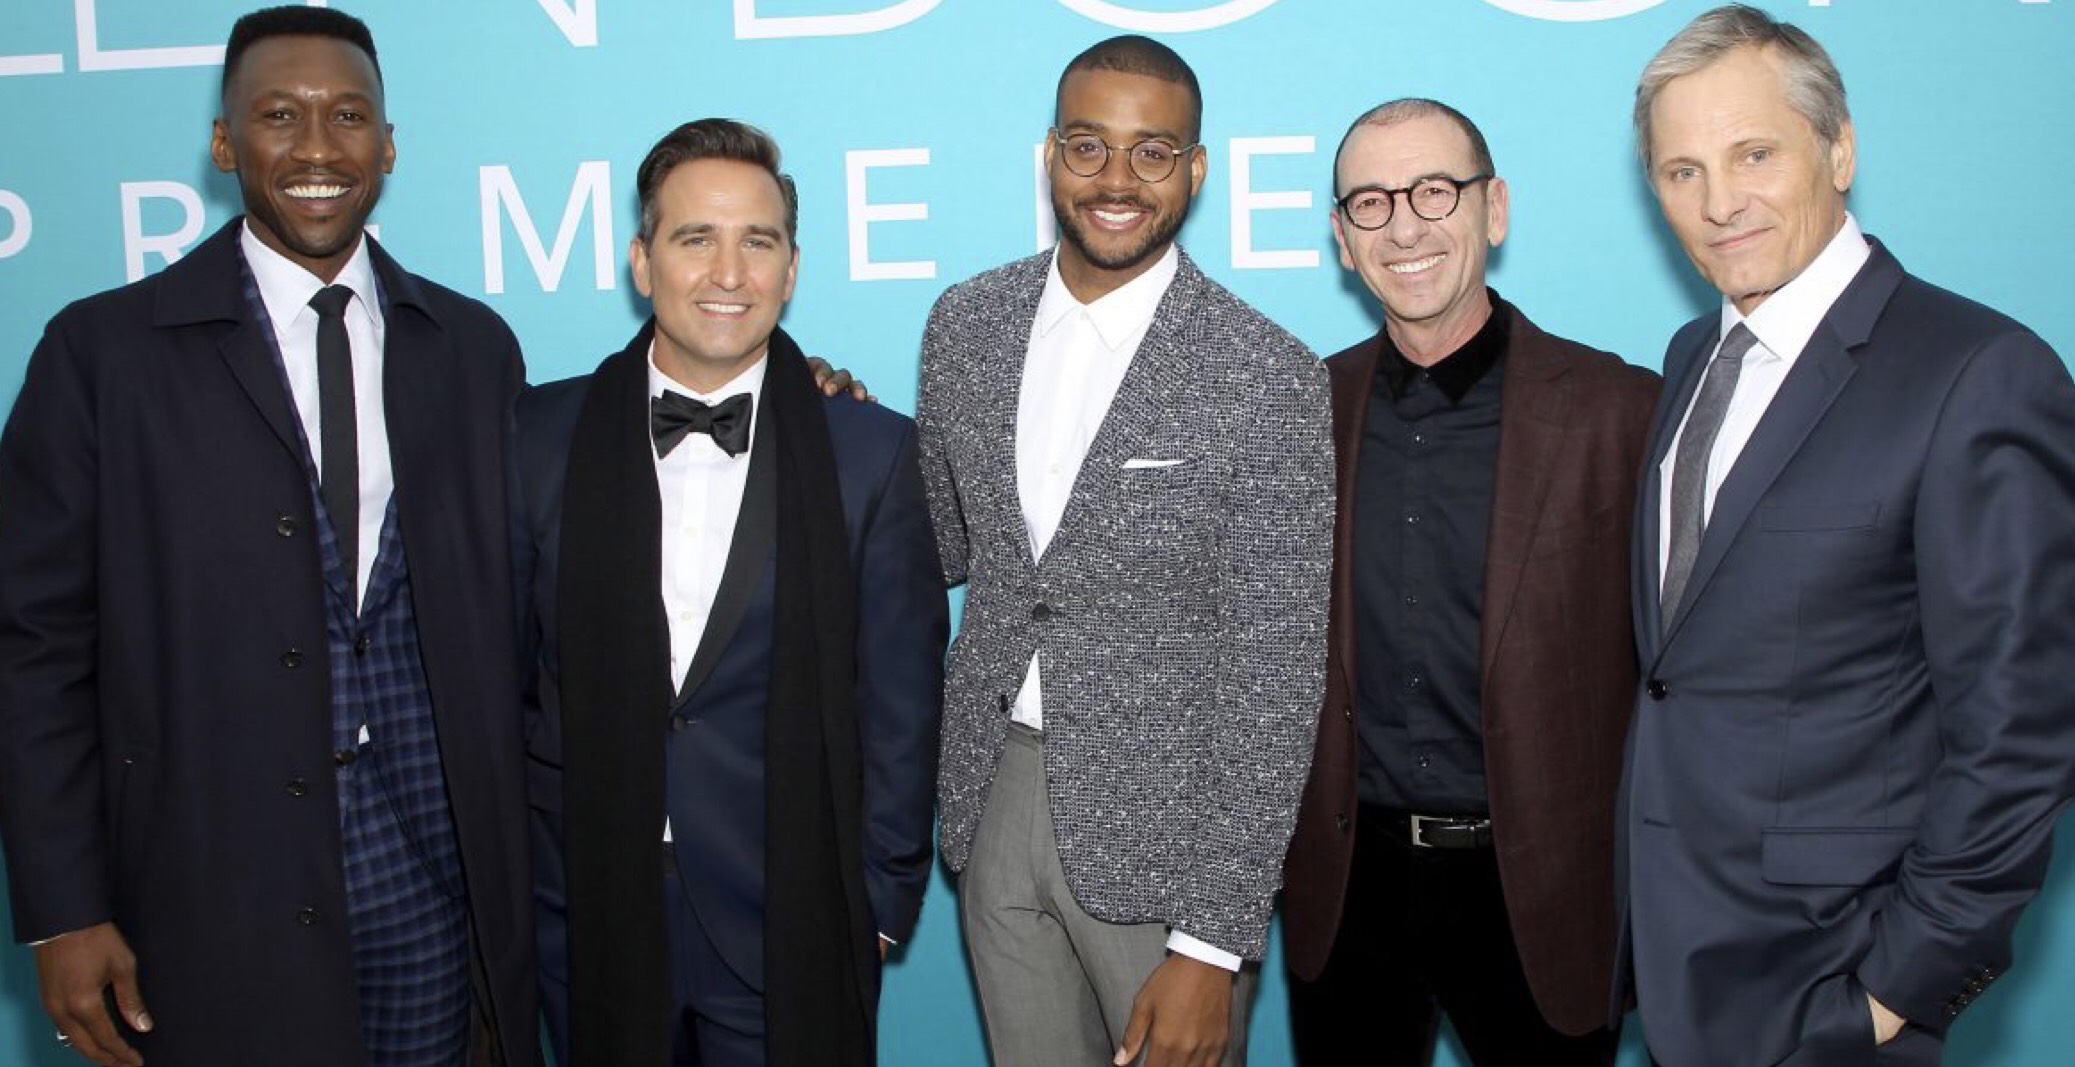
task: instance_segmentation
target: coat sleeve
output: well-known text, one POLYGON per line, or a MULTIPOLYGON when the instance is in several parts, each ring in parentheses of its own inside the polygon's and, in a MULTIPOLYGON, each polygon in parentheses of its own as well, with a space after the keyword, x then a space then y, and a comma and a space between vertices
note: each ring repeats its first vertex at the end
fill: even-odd
POLYGON ((858 681, 856 695, 865 781, 863 803, 866 885, 880 934, 895 941, 911 938, 929 879, 932 856, 932 818, 948 614, 917 456, 916 434, 904 421, 903 434, 861 533, 858 549, 858 681))
POLYGON ((5 836, 15 935, 28 943, 112 919, 97 675, 99 502, 95 393, 90 359, 59 317, 52 323, 31 357, 19 395, 0 442, 0 640, 0 834, 5 836))
POLYGON ((1226 517, 1215 565, 1219 573, 1218 658, 1211 758, 1197 794, 1202 813, 1191 882, 1184 895, 1173 930, 1246 958, 1259 958, 1302 790, 1308 776, 1324 682, 1325 644, 1335 493, 1329 393, 1325 369, 1308 350, 1290 340, 1287 351, 1259 353, 1278 373, 1256 375, 1257 393, 1246 401, 1255 418, 1251 430, 1233 440, 1226 517))
POLYGON ((946 444, 950 428, 944 423, 952 411, 953 365, 957 356, 953 312, 949 309, 955 293, 947 292, 932 309, 923 337, 917 417, 920 446, 920 463, 930 516, 939 555, 942 580, 947 587, 962 584, 968 579, 969 543, 963 509, 946 444))
POLYGON ((1970 358, 1946 397, 1926 453, 1914 527, 1922 637, 1941 750, 1914 842, 1904 855, 1891 901, 1874 920, 1874 945, 1857 974, 1872 996, 1912 1021, 1940 1028, 2010 963, 2013 928, 2046 876, 2055 819, 2075 791, 2075 686, 2068 675, 2075 642, 2075 543, 2067 525, 2075 510, 2075 389, 2061 360, 2036 336, 2015 330, 1989 339, 1970 358))

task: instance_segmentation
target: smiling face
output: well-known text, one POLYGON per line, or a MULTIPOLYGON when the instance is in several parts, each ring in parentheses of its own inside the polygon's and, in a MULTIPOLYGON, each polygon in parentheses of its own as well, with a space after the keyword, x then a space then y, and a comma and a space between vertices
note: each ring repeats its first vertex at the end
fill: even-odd
POLYGON ((1825 146, 1808 120, 1790 105, 1780 61, 1770 50, 1741 46, 1696 72, 1666 82, 1650 109, 1651 182, 1664 216, 1699 272, 1747 316, 1775 291, 1799 276, 1843 226, 1846 194, 1855 172, 1855 138, 1848 122, 1835 142, 1825 146))
MULTIPOLYGON (((1485 281, 1488 251, 1503 242, 1508 226, 1509 196, 1503 179, 1494 178, 1463 188, 1455 212, 1436 222, 1418 217, 1404 196, 1396 196, 1388 223, 1376 230, 1361 230, 1350 223, 1337 208, 1328 210, 1343 266, 1357 272, 1384 308, 1387 329, 1400 351, 1415 362, 1430 363, 1449 355, 1476 334, 1492 312, 1485 281)), ((1479 172, 1470 138, 1456 122, 1441 113, 1414 116, 1385 126, 1360 125, 1347 137, 1336 168, 1336 195, 1366 186, 1403 190, 1430 176, 1462 180, 1479 172)))
POLYGON ((1058 141, 1048 137, 1045 154, 1061 241, 1058 263, 1062 279, 1078 299, 1088 303, 1132 280, 1151 266, 1173 242, 1207 173, 1203 149, 1190 150, 1162 182, 1143 182, 1130 170, 1128 149, 1149 138, 1180 150, 1196 140, 1197 110, 1186 86, 1154 77, 1104 69, 1072 72, 1062 81, 1057 102, 1056 131, 1062 138, 1086 132, 1113 146, 1107 164, 1093 177, 1079 177, 1066 168, 1058 141))
POLYGON ((218 169, 238 174, 248 227, 261 242, 330 283, 350 258, 380 194, 384 175, 392 170, 395 152, 384 110, 382 88, 372 60, 354 44, 324 36, 280 36, 260 40, 243 54, 224 92, 224 114, 214 123, 210 154, 218 169))
POLYGON ((638 290, 652 301, 656 318, 655 363, 664 373, 695 392, 708 393, 730 381, 762 357, 796 281, 798 253, 786 234, 787 206, 776 178, 756 164, 712 157, 677 165, 654 191, 657 228, 651 239, 635 238, 630 247, 631 270, 638 290))

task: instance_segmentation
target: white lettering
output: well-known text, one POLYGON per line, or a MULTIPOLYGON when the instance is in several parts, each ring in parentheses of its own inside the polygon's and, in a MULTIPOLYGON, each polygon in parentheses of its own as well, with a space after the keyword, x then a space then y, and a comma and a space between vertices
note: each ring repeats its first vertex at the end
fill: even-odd
POLYGON ((5 212, 11 220, 8 236, 0 240, 0 259, 10 258, 24 250, 29 243, 33 230, 32 215, 26 201, 20 196, 12 191, 0 189, 0 212, 5 212))
POLYGON ((573 46, 581 48, 598 47, 596 0, 537 0, 541 8, 554 22, 558 29, 573 46))
POLYGON ((30 55, 0 56, 0 76, 52 74, 64 72, 64 57, 60 54, 32 54, 30 55))
MULTIPOLYGON (((80 71, 107 71, 220 65, 226 51, 222 45, 183 46, 103 50, 99 44, 99 25, 96 0, 73 0, 80 71)), ((305 7, 327 7, 326 0, 305 0, 305 7)))
POLYGON ((873 203, 868 200, 867 171, 876 167, 925 166, 930 163, 930 150, 926 148, 858 150, 845 152, 850 279, 854 281, 930 279, 936 277, 936 262, 931 260, 873 262, 868 243, 869 225, 874 222, 925 221, 930 216, 927 202, 873 203))
POLYGON ((195 190, 185 184, 169 181, 123 182, 120 187, 127 281, 136 281, 146 276, 145 256, 157 253, 168 266, 182 258, 187 247, 200 238, 204 220, 203 204, 195 190), (148 235, 143 232, 142 205, 146 199, 169 199, 181 208, 184 216, 180 225, 173 233, 148 235))
POLYGON ((849 14, 789 16, 761 16, 756 13, 756 0, 734 0, 735 37, 742 40, 802 37, 859 35, 880 32, 908 24, 926 15, 940 5, 943 0, 903 0, 883 8, 849 14))
POLYGON ((614 241, 609 209, 610 163, 602 160, 580 162, 560 221, 552 252, 545 249, 508 165, 492 165, 479 168, 479 186, 486 293, 497 294, 505 292, 502 213, 509 213, 514 230, 544 292, 557 292, 588 203, 593 232, 594 288, 601 291, 614 289, 614 241))
POLYGON ((1216 28, 1246 19, 1272 6, 1278 0, 1226 0, 1195 11, 1145 11, 1104 0, 1059 0, 1065 7, 1092 20, 1123 29, 1149 33, 1181 33, 1216 28))
POLYGON ((1315 138, 1309 135, 1276 137, 1234 138, 1229 141, 1232 173, 1231 216, 1231 260, 1234 269, 1305 269, 1319 267, 1320 259, 1317 249, 1257 250, 1253 247, 1253 212, 1264 210, 1312 210, 1313 198, 1309 191, 1254 191, 1251 170, 1253 156, 1260 155, 1308 154, 1315 152, 1315 138))
POLYGON ((1485 0, 1490 4, 1517 15, 1542 20, 1565 22, 1599 21, 1625 17, 1657 6, 1665 0, 1485 0))

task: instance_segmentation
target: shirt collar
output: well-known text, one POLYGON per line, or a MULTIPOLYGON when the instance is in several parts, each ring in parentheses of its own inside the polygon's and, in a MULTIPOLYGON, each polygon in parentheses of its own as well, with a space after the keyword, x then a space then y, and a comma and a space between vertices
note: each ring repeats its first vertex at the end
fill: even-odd
POLYGON ((1089 304, 1082 304, 1066 286, 1058 269, 1056 248, 1048 273, 1035 321, 1039 337, 1048 335, 1077 311, 1085 311, 1103 345, 1113 351, 1144 334, 1149 327, 1167 290, 1177 274, 1179 259, 1177 247, 1171 243, 1159 260, 1142 274, 1089 304))
MULTIPOLYGON (((277 331, 283 330, 308 308, 309 300, 328 285, 306 269, 260 241, 247 222, 241 225, 241 249, 259 290, 268 315, 277 331)), ((377 325, 381 322, 376 283, 366 238, 363 233, 351 255, 332 284, 347 286, 357 297, 356 302, 377 325)))
POLYGON ((754 396, 760 393, 768 361, 768 355, 761 357, 734 378, 713 391, 705 393, 696 392, 671 378, 657 367, 654 357, 654 343, 652 339, 647 358, 649 394, 652 398, 660 396, 666 391, 680 394, 707 404, 713 404, 737 394, 746 393, 754 396))
POLYGON ((1509 338, 1510 309, 1494 290, 1488 290, 1493 311, 1475 335, 1430 367, 1423 367, 1407 359, 1397 348, 1386 329, 1379 331, 1381 347, 1378 380, 1394 399, 1402 397, 1417 375, 1424 372, 1452 403, 1458 403, 1490 370, 1502 356, 1509 338))
POLYGON ((1831 308, 1870 258, 1870 248, 1856 220, 1848 212, 1842 226, 1819 254, 1797 277, 1765 299, 1749 316, 1743 316, 1725 296, 1719 337, 1724 337, 1740 322, 1746 324, 1767 354, 1791 362, 1798 357, 1831 308))

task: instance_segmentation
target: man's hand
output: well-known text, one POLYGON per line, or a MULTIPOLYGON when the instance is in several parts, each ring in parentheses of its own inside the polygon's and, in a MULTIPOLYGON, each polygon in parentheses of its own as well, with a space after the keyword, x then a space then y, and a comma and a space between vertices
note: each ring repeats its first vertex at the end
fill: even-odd
POLYGON ((142 1067, 143 1056, 126 1041, 105 1007, 105 991, 112 987, 116 1005, 124 1022, 136 1032, 149 1032, 153 1027, 138 990, 135 957, 113 923, 103 923, 65 934, 34 947, 42 1002, 58 1030, 81 1056, 105 1067, 142 1067))
POLYGON ((1906 1020, 1885 1006, 1869 993, 1867 999, 1873 1020, 1876 1045, 1883 1045, 1894 1039, 1906 1025, 1906 1020))
POLYGON ((837 396, 847 389, 855 400, 863 402, 876 402, 876 397, 871 395, 863 381, 854 379, 848 370, 835 368, 823 358, 811 355, 806 357, 809 367, 815 378, 817 386, 829 397, 837 396))
POLYGON ((1125 1067, 1145 1052, 1145 1067, 1216 1067, 1222 1061, 1229 1035, 1235 975, 1221 968, 1175 953, 1156 968, 1136 995, 1122 1045, 1113 1061, 1118 1067, 1125 1067))

